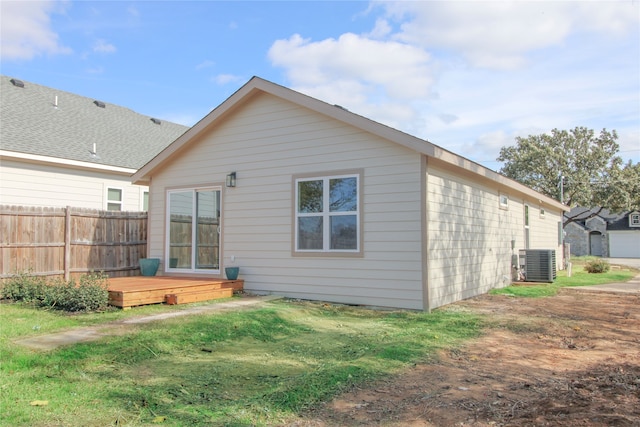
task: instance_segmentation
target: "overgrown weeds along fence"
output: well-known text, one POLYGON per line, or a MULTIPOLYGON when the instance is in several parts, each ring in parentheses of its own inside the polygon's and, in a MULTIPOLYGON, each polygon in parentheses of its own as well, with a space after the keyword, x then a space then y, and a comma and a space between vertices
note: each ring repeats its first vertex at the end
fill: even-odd
POLYGON ((146 257, 147 235, 147 212, 127 212, 105 211, 70 207, 64 208, 53 208, 10 206, 0 206, 0 278, 7 278, 21 272, 29 271, 35 275, 62 277, 68 280, 93 271, 97 272, 101 271, 112 277, 137 275, 139 266, 138 259, 146 257))

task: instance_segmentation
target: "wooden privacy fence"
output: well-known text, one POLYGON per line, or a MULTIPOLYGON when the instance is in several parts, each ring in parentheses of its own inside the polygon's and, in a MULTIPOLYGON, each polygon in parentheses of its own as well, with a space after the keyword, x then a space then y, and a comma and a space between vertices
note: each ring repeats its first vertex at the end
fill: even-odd
POLYGON ((146 257, 147 233, 147 212, 128 212, 106 211, 70 207, 60 208, 27 207, 17 206, 0 206, 0 278, 8 278, 18 273, 27 272, 34 275, 63 277, 68 280, 93 271, 107 274, 112 277, 139 275, 139 258, 146 257))

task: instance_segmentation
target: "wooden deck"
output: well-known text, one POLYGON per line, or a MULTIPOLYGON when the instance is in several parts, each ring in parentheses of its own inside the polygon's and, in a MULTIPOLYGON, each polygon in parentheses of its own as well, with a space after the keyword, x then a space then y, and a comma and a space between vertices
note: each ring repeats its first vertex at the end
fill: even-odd
POLYGON ((244 280, 206 279, 200 279, 162 276, 134 276, 132 277, 121 277, 108 279, 109 304, 125 309, 135 306, 160 303, 175 304, 189 303, 231 297, 234 291, 242 291, 244 280))

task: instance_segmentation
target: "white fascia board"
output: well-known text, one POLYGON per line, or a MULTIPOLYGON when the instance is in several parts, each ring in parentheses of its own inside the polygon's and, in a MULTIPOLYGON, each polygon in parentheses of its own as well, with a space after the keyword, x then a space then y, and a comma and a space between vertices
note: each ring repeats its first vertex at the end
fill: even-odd
POLYGON ((138 170, 134 169, 93 163, 92 163, 46 156, 0 150, 0 159, 17 160, 34 163, 50 164, 65 167, 77 169, 94 170, 114 173, 129 176, 135 173, 138 170))

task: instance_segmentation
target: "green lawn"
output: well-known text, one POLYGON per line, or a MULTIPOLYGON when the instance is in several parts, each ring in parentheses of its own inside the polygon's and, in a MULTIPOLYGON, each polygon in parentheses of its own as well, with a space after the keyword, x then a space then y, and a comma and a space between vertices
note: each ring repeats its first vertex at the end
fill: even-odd
POLYGON ((480 318, 468 313, 443 309, 430 314, 400 311, 378 311, 326 304, 277 301, 255 310, 188 316, 137 326, 125 335, 39 354, 14 344, 13 339, 95 322, 96 314, 70 316, 17 305, 2 305, 0 309, 1 334, 0 399, 3 425, 19 426, 168 425, 246 426, 275 424, 293 419, 301 411, 327 399, 350 386, 390 374, 417 361, 426 359, 435 349, 456 344, 479 333, 483 324, 480 318))
MULTIPOLYGON (((184 309, 188 307, 159 305, 100 313, 68 315, 57 311, 37 310, 22 304, 0 304, 0 424, 8 426, 105 426, 109 425, 222 426, 264 426, 292 422, 300 412, 329 399, 341 391, 396 372, 416 362, 428 360, 435 350, 456 345, 490 327, 490 320, 459 309, 454 305, 430 313, 402 311, 380 311, 338 305, 280 300, 249 310, 192 315, 131 327, 125 335, 109 337, 96 342, 75 345, 48 352, 36 352, 17 345, 13 340, 75 327, 100 324, 128 317, 184 309)), ((582 271, 580 259, 575 261, 571 279, 562 271, 555 283, 508 287, 492 293, 526 296, 553 295, 562 286, 576 286, 627 280, 638 272, 628 269, 616 269, 604 274, 589 274, 582 271)))
POLYGON ((583 266, 594 257, 581 257, 572 259, 572 273, 571 277, 567 277, 567 270, 559 270, 557 279, 552 283, 544 283, 536 284, 530 283, 513 285, 503 288, 492 290, 490 294, 496 294, 509 295, 523 297, 543 297, 556 295, 559 289, 563 287, 584 286, 594 285, 617 282, 626 282, 639 273, 632 268, 614 266, 609 272, 604 273, 592 274, 584 271, 583 266))

